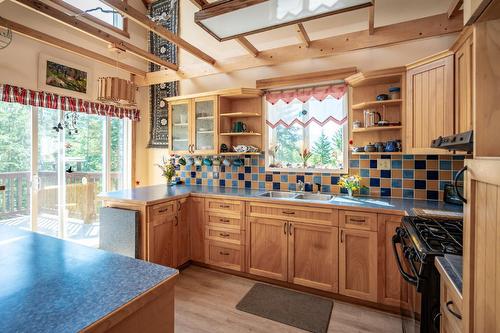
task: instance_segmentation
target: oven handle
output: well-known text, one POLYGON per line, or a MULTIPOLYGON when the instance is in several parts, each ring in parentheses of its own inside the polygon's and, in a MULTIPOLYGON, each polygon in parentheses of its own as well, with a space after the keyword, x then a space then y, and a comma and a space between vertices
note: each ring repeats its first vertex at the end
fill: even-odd
POLYGON ((463 168, 458 171, 454 178, 453 182, 453 186, 455 190, 456 194, 463 203, 467 203, 467 199, 459 192, 458 185, 458 180, 461 175, 467 170, 467 166, 464 166, 463 168))
POLYGON ((398 235, 394 235, 392 238, 392 243, 393 251, 399 271, 405 280, 409 283, 415 286, 419 285, 418 284, 418 280, 416 277, 412 276, 405 272, 402 266, 399 255, 397 251, 396 243, 401 243, 400 237, 398 235))

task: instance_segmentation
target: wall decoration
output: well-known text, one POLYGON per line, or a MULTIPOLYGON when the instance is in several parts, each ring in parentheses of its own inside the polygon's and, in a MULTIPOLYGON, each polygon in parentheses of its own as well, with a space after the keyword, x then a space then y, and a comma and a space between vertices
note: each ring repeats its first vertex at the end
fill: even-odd
POLYGON ((0 50, 5 48, 10 45, 10 44, 12 41, 12 33, 11 29, 0 27, 0 50))
MULTIPOLYGON (((149 148, 168 148, 168 106, 164 98, 178 95, 179 89, 179 82, 170 82, 151 86, 150 96, 151 108, 151 120, 149 148)), ((149 17, 160 17, 167 18, 158 21, 163 27, 176 34, 178 31, 178 24, 179 4, 178 0, 159 0, 152 4, 150 10, 149 17)), ((165 60, 176 64, 178 60, 178 50, 177 46, 161 38, 150 31, 149 39, 150 47, 150 52, 165 60)), ((160 69, 158 65, 154 64, 150 64, 150 71, 156 71, 160 69)))
POLYGON ((40 54, 39 58, 38 89, 48 92, 52 92, 58 94, 88 99, 92 99, 93 77, 90 69, 61 59, 59 59, 42 54, 40 54))

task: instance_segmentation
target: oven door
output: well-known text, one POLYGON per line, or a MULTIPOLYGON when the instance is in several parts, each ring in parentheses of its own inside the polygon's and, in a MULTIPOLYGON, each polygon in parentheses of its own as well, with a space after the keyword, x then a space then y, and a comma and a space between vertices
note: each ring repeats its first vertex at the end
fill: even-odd
POLYGON ((420 263, 413 259, 412 248, 407 237, 405 237, 406 232, 399 227, 392 239, 394 257, 396 261, 398 269, 404 281, 401 285, 401 311, 403 332, 408 333, 417 333, 421 332, 420 323, 421 299, 420 294, 417 289, 421 281, 418 275, 420 263))

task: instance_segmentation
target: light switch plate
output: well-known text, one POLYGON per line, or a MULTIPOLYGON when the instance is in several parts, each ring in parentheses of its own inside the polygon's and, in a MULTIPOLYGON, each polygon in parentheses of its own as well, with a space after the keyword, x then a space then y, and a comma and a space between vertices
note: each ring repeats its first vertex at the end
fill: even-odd
POLYGON ((391 166, 391 160, 389 159, 377 159, 377 169, 380 170, 390 170, 391 166))

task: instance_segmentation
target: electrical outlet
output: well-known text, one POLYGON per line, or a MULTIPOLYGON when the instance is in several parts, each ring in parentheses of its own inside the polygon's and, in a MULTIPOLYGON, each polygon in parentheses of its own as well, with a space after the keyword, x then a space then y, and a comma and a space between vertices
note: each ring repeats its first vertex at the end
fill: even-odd
POLYGON ((377 169, 380 170, 390 170, 391 166, 391 160, 389 159, 378 159, 377 162, 377 169))

